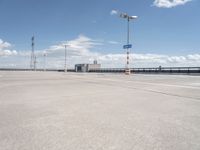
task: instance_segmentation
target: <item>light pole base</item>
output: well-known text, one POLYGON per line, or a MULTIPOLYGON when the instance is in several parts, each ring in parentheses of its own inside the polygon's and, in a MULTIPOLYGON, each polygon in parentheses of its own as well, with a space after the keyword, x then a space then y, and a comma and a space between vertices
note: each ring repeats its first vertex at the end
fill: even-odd
POLYGON ((125 71, 125 75, 130 75, 131 74, 131 70, 128 68, 126 68, 125 71))

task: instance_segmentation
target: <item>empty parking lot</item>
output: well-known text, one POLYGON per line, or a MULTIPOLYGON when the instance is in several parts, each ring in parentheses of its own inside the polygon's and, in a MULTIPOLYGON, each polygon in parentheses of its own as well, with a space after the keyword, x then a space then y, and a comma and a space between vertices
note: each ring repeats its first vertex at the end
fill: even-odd
POLYGON ((81 74, 69 73, 47 72, 2 72, 0 74, 0 149, 5 150, 108 150, 200 150, 200 76, 174 75, 132 75, 128 76, 121 74, 81 74))

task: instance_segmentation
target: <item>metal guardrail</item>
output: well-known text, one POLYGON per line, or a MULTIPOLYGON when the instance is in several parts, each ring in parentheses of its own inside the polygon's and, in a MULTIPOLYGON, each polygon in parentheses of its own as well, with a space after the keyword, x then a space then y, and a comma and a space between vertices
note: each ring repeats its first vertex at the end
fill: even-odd
MULTIPOLYGON (((164 67, 160 68, 158 67, 156 68, 130 68, 132 74, 133 73, 155 73, 172 74, 199 74, 200 76, 200 67, 164 67)), ((100 69, 91 69, 87 72, 94 73, 123 73, 125 72, 125 68, 102 68, 100 69)), ((0 71, 35 71, 31 69, 11 68, 0 68, 0 71)), ((64 69, 46 69, 45 71, 51 71, 60 72, 64 72, 64 69)), ((75 72, 75 69, 68 69, 67 72, 75 72)), ((36 69, 36 71, 43 71, 45 70, 43 69, 36 69)))
MULTIPOLYGON (((161 68, 157 67, 159 68, 130 68, 132 74, 133 73, 175 73, 180 74, 178 73, 186 74, 199 73, 200 75, 200 67, 163 67, 161 68)), ((103 68, 99 69, 90 69, 89 72, 93 72, 104 73, 121 73, 125 72, 125 68, 103 68)))
MULTIPOLYGON (((42 71, 40 72, 49 71, 60 72, 64 72, 64 69, 45 69, 47 70, 41 69, 37 69, 35 70, 31 69, 17 68, 0 68, 0 71, 42 71)), ((67 72, 75 72, 75 70, 73 69, 67 69, 67 72)))

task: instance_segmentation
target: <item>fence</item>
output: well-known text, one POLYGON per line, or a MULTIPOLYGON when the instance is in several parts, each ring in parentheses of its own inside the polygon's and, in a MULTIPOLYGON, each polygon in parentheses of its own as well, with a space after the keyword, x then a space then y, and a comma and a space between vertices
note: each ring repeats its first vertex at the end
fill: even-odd
MULTIPOLYGON (((159 68, 130 68, 132 74, 133 73, 155 73, 172 74, 200 74, 200 67, 161 67, 163 68, 157 67, 159 68)), ((102 68, 100 69, 91 69, 87 72, 94 73, 123 73, 125 72, 125 68, 102 68)), ((30 69, 23 69, 17 68, 19 69, 11 68, 0 68, 0 71, 33 71, 30 69)), ((53 71, 64 72, 64 69, 46 69, 46 71, 53 71)), ((75 70, 73 69, 69 69, 66 71, 71 72, 75 72, 75 70)), ((35 71, 44 71, 44 69, 38 69, 35 71)))
MULTIPOLYGON (((179 74, 178 73, 186 74, 199 73, 200 75, 200 67, 161 67, 163 68, 157 67, 159 68, 130 68, 132 74, 133 73, 175 73, 179 74)), ((90 69, 89 72, 93 72, 104 73, 121 73, 125 72, 125 68, 103 68, 99 69, 90 69)))

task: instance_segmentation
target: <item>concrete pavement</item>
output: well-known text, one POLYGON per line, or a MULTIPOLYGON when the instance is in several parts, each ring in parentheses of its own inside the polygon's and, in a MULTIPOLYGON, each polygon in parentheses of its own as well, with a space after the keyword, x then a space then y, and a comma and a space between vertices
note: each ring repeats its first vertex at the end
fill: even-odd
POLYGON ((200 150, 200 76, 168 75, 134 75, 126 76, 122 74, 88 74, 49 72, 1 72, 0 73, 0 150, 200 150))

